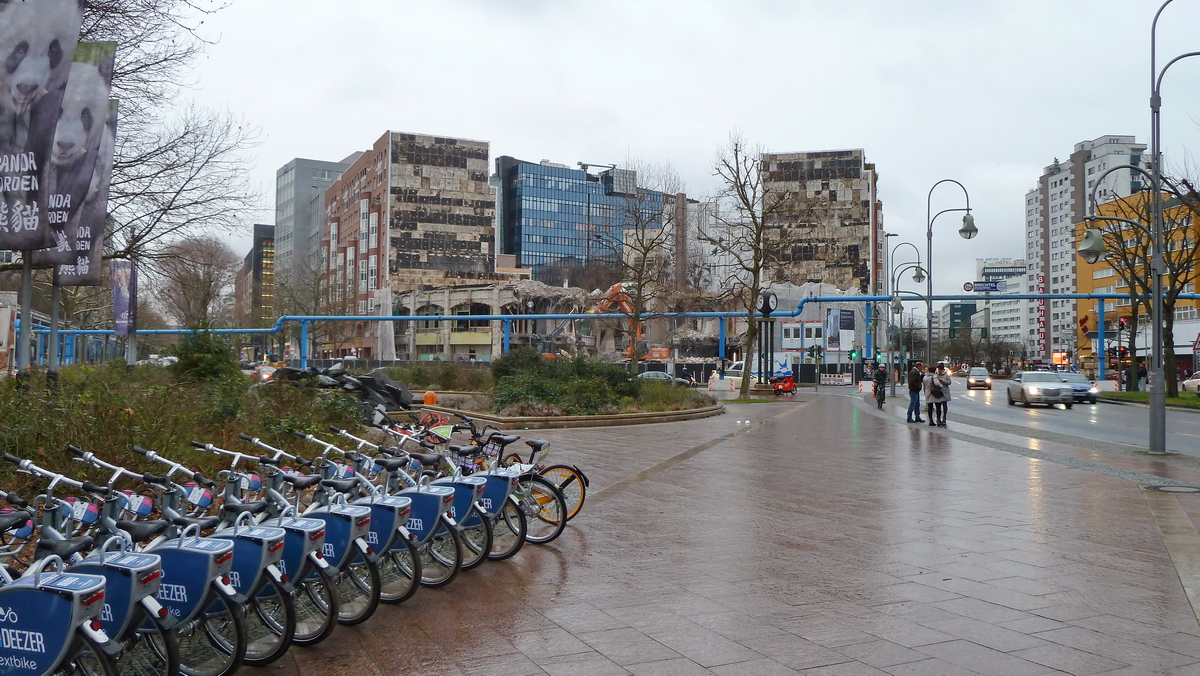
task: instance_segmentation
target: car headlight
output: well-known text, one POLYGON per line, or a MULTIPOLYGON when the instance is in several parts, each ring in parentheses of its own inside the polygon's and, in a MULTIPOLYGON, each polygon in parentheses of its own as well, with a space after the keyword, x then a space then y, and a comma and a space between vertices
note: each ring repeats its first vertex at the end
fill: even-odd
POLYGON ((1035 395, 1040 394, 1040 388, 1038 387, 1030 387, 1028 391, 1030 392, 1028 393, 1035 395))
POLYGON ((976 382, 974 378, 969 378, 968 381, 969 384, 973 384, 976 382))
POLYGON ((1091 394, 1096 394, 1098 393, 1098 389, 1096 387, 1092 387, 1087 391, 1091 394))
POLYGON ((990 385, 992 383, 992 379, 990 377, 985 380, 985 383, 990 385))

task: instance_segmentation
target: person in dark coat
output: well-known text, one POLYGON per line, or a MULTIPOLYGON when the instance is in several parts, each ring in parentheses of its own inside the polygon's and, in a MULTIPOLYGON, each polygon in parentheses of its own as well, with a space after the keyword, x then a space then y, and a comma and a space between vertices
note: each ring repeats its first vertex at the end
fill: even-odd
POLYGON ((920 423, 925 421, 920 416, 920 398, 922 390, 923 379, 922 368, 924 363, 917 361, 908 374, 907 381, 909 391, 910 399, 909 407, 907 413, 907 422, 912 423, 920 423))

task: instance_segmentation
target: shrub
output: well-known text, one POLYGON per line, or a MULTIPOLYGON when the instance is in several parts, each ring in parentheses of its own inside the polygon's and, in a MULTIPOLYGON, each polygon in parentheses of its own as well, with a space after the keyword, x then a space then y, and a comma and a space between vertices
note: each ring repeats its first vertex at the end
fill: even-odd
POLYGON ((172 372, 181 379, 200 380, 209 380, 223 378, 239 374, 238 363, 229 347, 216 335, 208 330, 194 331, 185 336, 178 349, 179 361, 171 365, 172 372))
MULTIPOLYGON (((56 391, 45 388, 43 379, 34 379, 27 391, 18 390, 14 379, 0 380, 0 451, 32 459, 38 464, 74 477, 86 476, 96 482, 108 481, 107 474, 86 470, 64 450, 68 443, 93 452, 103 459, 140 471, 161 473, 163 467, 131 452, 135 443, 212 475, 227 464, 227 460, 189 448, 189 440, 211 442, 223 448, 249 450, 237 437, 240 431, 263 439, 267 444, 302 455, 311 455, 315 447, 291 435, 293 429, 326 436, 329 424, 351 429, 358 424, 359 406, 353 397, 341 391, 299 387, 284 382, 255 385, 240 377, 177 381, 170 370, 156 367, 139 367, 129 372, 121 365, 63 367, 56 391)), ((43 483, 12 470, 16 468, 5 463, 0 466, 0 485, 23 496, 43 483)))

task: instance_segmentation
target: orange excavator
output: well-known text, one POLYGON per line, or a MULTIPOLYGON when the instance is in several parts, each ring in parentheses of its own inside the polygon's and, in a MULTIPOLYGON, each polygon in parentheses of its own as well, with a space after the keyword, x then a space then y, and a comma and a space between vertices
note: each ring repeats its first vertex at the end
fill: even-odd
MULTIPOLYGON (((641 341, 643 324, 638 322, 636 336, 632 336, 634 323, 632 316, 635 311, 628 296, 623 290, 622 283, 616 283, 609 288, 595 308, 596 313, 606 313, 615 310, 630 316, 629 320, 631 337, 629 346, 624 353, 626 360, 632 357, 634 340, 641 341)), ((669 348, 652 347, 643 350, 640 359, 669 359, 669 348)))

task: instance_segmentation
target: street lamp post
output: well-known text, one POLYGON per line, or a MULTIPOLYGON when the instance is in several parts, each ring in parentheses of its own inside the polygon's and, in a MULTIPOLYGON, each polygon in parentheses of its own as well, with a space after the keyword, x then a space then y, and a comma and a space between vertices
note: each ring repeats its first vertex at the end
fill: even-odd
POLYGON ((928 283, 926 300, 927 308, 927 350, 929 363, 933 363, 933 324, 932 309, 933 305, 932 280, 932 249, 933 223, 937 217, 945 213, 960 211, 966 212, 962 220, 963 225, 958 232, 965 239, 971 239, 979 233, 975 226, 969 202, 969 194, 964 186, 959 182, 953 179, 942 179, 935 183, 931 188, 927 196, 927 249, 926 270, 928 283), (931 215, 931 202, 933 191, 943 183, 952 183, 958 186, 963 191, 966 202, 966 207, 946 209, 931 215))
MULTIPOLYGON (((913 247, 918 252, 918 262, 907 262, 895 268, 889 276, 892 301, 891 308, 893 314, 898 316, 903 313, 903 305, 899 298, 898 277, 900 273, 910 269, 914 270, 913 279, 915 283, 920 284, 925 278, 925 274, 919 259, 919 251, 912 243, 905 242, 897 245, 897 249, 901 246, 907 245, 913 247)), ((896 377, 892 383, 892 397, 896 396, 896 377)), ((898 326, 897 322, 893 321, 893 326, 898 326)), ((892 346, 889 340, 889 349, 892 346)), ((893 356, 893 363, 896 361, 893 356)))

